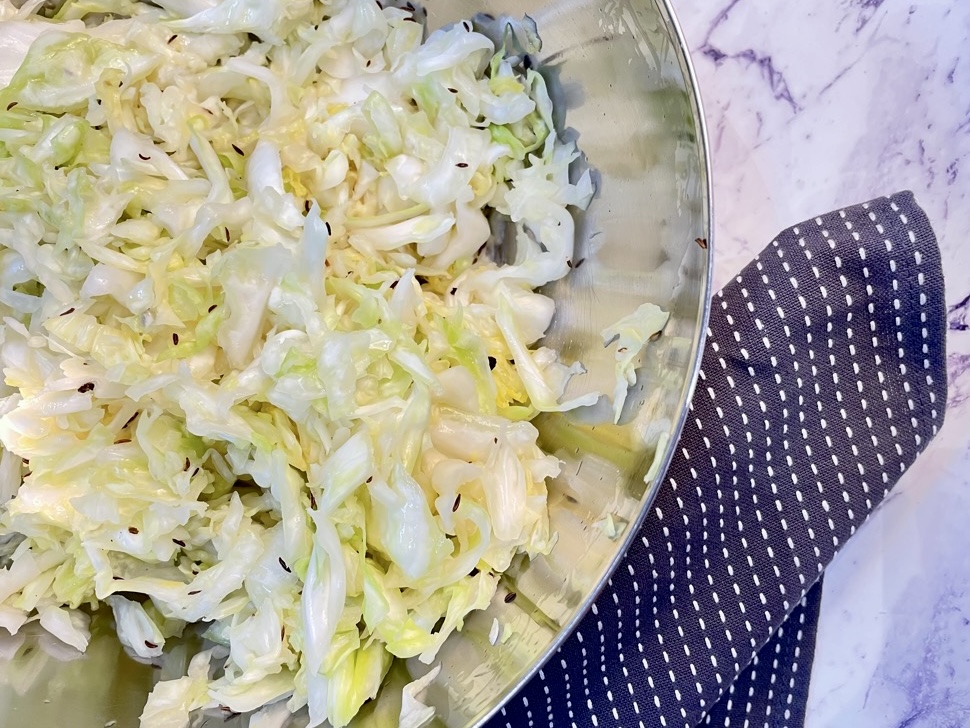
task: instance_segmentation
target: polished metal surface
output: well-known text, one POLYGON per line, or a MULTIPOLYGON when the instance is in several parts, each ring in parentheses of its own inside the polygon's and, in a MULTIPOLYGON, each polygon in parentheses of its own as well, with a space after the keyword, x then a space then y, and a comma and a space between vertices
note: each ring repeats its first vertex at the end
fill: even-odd
MULTIPOLYGON (((579 216, 576 260, 586 259, 582 266, 549 290, 558 302, 557 318, 545 343, 586 365, 589 373, 574 385, 575 391, 613 392, 614 353, 603 346, 601 330, 645 302, 654 302, 672 313, 662 337, 648 348, 619 426, 613 424, 609 406, 538 419, 542 446, 564 462, 562 474, 550 487, 551 520, 560 537, 550 556, 515 564, 490 610, 474 615, 440 653, 441 670, 426 698, 437 709, 436 727, 466 728, 483 724, 541 665, 569 633, 603 585, 650 504, 683 424, 698 368, 710 294, 712 240, 710 170, 702 112, 692 72, 679 29, 666 0, 636 0, 525 2, 514 0, 432 0, 426 3, 432 28, 480 12, 532 15, 544 40, 540 59, 554 95, 563 133, 574 135, 596 177, 598 193, 587 213, 579 216), (496 618, 508 639, 492 646, 488 635, 496 618), (514 590, 518 597, 509 605, 501 597, 514 590)), ((0 726, 16 728, 135 726, 147 691, 158 676, 175 677, 187 662, 175 655, 161 671, 131 661, 108 631, 96 636, 84 657, 37 633, 0 638, 0 726)), ((395 715, 395 690, 387 689, 356 724, 364 726, 397 725, 378 717, 395 715)), ((397 665, 391 681, 400 684, 427 671, 427 665, 397 665)), ((247 726, 246 717, 201 716, 198 725, 247 726)), ((306 725, 298 716, 290 725, 306 725)))

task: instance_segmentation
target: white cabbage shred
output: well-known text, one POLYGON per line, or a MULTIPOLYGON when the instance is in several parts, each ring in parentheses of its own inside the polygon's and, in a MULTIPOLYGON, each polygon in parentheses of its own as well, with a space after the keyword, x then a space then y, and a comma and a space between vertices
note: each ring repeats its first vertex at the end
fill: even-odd
MULTIPOLYGON (((492 599, 499 574, 518 553, 539 554, 551 549, 545 481, 559 473, 559 462, 538 449, 532 415, 594 403, 596 394, 561 402, 566 382, 581 369, 536 346, 552 319, 553 303, 534 289, 568 274, 575 236, 569 206, 585 207, 594 191, 587 173, 570 183, 569 168, 579 153, 553 134, 550 99, 541 76, 524 63, 517 36, 535 44, 534 26, 512 26, 501 43, 463 22, 425 35, 411 9, 367 0, 158 0, 152 5, 119 0, 68 1, 50 20, 4 0, 0 4, 0 471, 0 623, 11 632, 34 620, 80 650, 89 642, 87 610, 106 603, 124 644, 140 658, 154 658, 191 623, 207 623, 206 636, 222 646, 196 655, 185 677, 157 685, 141 718, 144 728, 185 726, 198 708, 256 712, 266 724, 308 705, 311 725, 344 726, 376 694, 394 656, 432 663, 443 640, 492 599), (509 216, 517 235, 515 259, 501 266, 484 255, 490 209, 509 216)), ((429 710, 417 700, 423 681, 406 692, 401 725, 420 725, 429 710)), ((618 331, 638 348, 653 327, 618 331)))
MULTIPOLYGON (((604 345, 616 344, 615 367, 616 381, 613 395, 614 421, 619 423, 630 387, 635 384, 637 360, 649 341, 663 331, 669 319, 669 313, 652 303, 644 303, 631 313, 604 329, 603 334, 604 345)), ((663 448, 658 448, 658 452, 662 452, 663 448)))

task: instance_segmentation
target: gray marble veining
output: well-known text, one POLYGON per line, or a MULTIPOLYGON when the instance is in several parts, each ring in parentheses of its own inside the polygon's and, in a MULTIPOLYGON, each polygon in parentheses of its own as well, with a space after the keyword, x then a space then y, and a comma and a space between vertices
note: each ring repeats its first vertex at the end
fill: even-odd
POLYGON ((807 217, 901 189, 912 189, 932 221, 940 241, 947 283, 950 399, 946 427, 888 500, 843 550, 827 574, 809 706, 807 728, 932 728, 970 725, 970 440, 970 172, 970 3, 959 0, 831 0, 821 3, 782 3, 771 0, 674 0, 701 81, 714 155, 717 260, 715 282, 719 287, 780 230, 807 217))

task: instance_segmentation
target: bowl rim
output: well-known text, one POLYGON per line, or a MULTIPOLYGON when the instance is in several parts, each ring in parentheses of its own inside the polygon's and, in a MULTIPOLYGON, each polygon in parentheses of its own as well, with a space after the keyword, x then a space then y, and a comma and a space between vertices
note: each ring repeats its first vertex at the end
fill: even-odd
POLYGON ((520 675, 515 686, 490 708, 477 716, 469 728, 481 728, 520 692, 545 665, 552 656, 574 632, 600 595, 639 531, 653 503, 671 461, 688 415, 689 408, 700 372, 708 329, 714 273, 714 207, 711 152, 707 124, 697 75, 681 24, 670 0, 647 0, 654 3, 664 18, 675 46, 686 84, 700 153, 699 160, 703 175, 703 191, 706 197, 707 262, 702 285, 702 304, 699 308, 696 324, 696 335, 689 373, 681 394, 681 411, 669 434, 670 438, 653 481, 649 484, 636 517, 628 526, 614 554, 599 580, 569 620, 533 663, 528 670, 520 675))

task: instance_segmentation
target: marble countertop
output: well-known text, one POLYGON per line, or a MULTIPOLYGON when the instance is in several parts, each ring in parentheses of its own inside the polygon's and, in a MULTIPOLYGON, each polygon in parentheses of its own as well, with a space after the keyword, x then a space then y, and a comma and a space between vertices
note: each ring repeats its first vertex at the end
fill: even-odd
POLYGON ((932 221, 942 248, 949 312, 948 361, 950 394, 946 425, 927 451, 826 573, 806 727, 937 728, 970 724, 970 455, 970 186, 970 3, 963 0, 827 0, 817 3, 780 3, 773 0, 673 0, 694 58, 703 96, 713 152, 716 228, 716 287, 720 287, 780 230, 816 214, 904 189, 912 190, 932 221))

